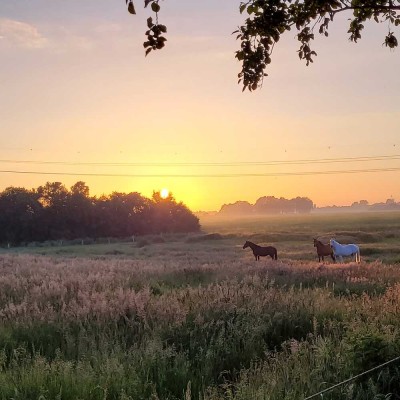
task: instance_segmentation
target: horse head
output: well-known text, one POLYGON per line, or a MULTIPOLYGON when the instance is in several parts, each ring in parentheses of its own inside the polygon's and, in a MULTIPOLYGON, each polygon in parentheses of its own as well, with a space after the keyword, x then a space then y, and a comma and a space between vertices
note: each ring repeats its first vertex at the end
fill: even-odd
POLYGON ((250 245, 248 241, 247 240, 243 246, 243 250, 244 249, 248 247, 250 246, 248 245, 250 245))
POLYGON ((318 243, 317 239, 314 238, 313 241, 314 243, 314 247, 317 247, 317 241, 318 243))

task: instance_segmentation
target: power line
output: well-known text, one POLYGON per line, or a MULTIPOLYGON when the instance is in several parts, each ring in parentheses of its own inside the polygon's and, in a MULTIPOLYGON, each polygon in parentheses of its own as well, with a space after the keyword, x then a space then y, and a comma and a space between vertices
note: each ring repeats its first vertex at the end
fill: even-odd
POLYGON ((272 177, 295 176, 327 175, 344 174, 370 173, 379 172, 395 172, 400 171, 400 167, 396 167, 392 168, 359 169, 351 170, 314 171, 296 172, 268 173, 250 173, 204 174, 124 174, 102 173, 75 173, 51 171, 53 172, 31 171, 0 170, 0 173, 19 174, 44 175, 75 176, 111 177, 142 178, 226 178, 249 177, 272 177))
POLYGON ((349 157, 333 158, 311 159, 284 160, 264 161, 248 161, 226 162, 146 162, 123 162, 119 163, 107 162, 80 162, 58 161, 28 160, 19 160, 1 159, 0 163, 17 164, 48 165, 86 166, 131 167, 186 167, 190 166, 197 167, 226 167, 261 166, 284 165, 326 164, 335 163, 365 162, 380 161, 400 160, 400 155, 380 155, 376 156, 349 157))

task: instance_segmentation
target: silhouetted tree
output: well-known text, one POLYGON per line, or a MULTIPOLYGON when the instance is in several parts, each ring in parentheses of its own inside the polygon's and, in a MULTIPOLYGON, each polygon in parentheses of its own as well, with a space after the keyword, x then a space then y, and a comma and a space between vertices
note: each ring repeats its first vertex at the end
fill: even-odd
POLYGON ((249 215, 253 213, 254 211, 253 205, 246 201, 238 201, 232 204, 224 204, 221 208, 219 212, 222 215, 249 215))
POLYGON ((83 181, 79 181, 72 186, 71 187, 70 191, 72 195, 78 195, 82 197, 88 198, 89 196, 89 187, 83 181))
POLYGON ((71 187, 69 195, 66 198, 65 211, 67 215, 67 220, 66 222, 68 230, 68 238, 80 238, 88 236, 92 237, 95 235, 94 228, 94 204, 95 199, 90 198, 89 193, 89 187, 84 182, 80 181, 71 187))
POLYGON ((306 213, 311 212, 314 206, 312 201, 306 197, 298 197, 290 200, 282 197, 278 198, 271 196, 265 196, 259 198, 254 205, 246 202, 241 202, 239 201, 233 204, 221 206, 220 214, 225 214, 229 209, 229 214, 237 213, 240 214, 244 208, 247 214, 253 213, 256 214, 268 214, 291 213, 306 213))
POLYGON ((67 238, 69 233, 68 224, 68 209, 67 207, 70 194, 67 188, 60 182, 48 182, 43 186, 38 187, 37 192, 40 196, 40 201, 44 208, 42 218, 42 226, 45 231, 45 236, 49 239, 67 238))
POLYGON ((40 200, 44 207, 55 207, 56 209, 60 208, 65 207, 69 193, 67 188, 60 182, 48 182, 43 186, 38 186, 37 192, 40 196, 40 200))
POLYGON ((292 210, 297 213, 307 213, 311 212, 314 206, 313 201, 306 197, 297 197, 294 199, 289 200, 292 204, 292 210))
POLYGON ((273 196, 265 196, 258 199, 255 204, 254 207, 256 213, 282 213, 285 208, 288 209, 285 206, 286 199, 279 199, 273 196))
POLYGON ((154 201, 153 226, 153 231, 168 232, 189 232, 198 231, 200 228, 199 219, 182 203, 177 203, 171 193, 167 198, 162 198, 159 192, 153 192, 152 200, 154 201))
POLYGON ((36 192, 22 188, 9 187, 0 193, 0 242, 7 242, 13 244, 17 244, 23 241, 32 241, 41 238, 40 227, 39 221, 42 215, 42 206, 39 200, 39 196, 36 192))
POLYGON ((108 234, 105 236, 122 237, 126 237, 135 234, 143 234, 151 232, 151 201, 142 196, 138 193, 134 192, 127 194, 117 192, 113 192, 110 197, 102 199, 102 214, 104 218, 102 232, 108 234))
POLYGON ((183 203, 177 203, 172 195, 166 199, 162 199, 159 193, 155 192, 152 199, 147 198, 136 192, 128 193, 113 192, 110 196, 90 197, 89 188, 85 183, 80 181, 73 185, 69 191, 61 182, 48 182, 35 190, 9 187, 0 193, 0 242, 16 244, 26 241, 57 239, 70 239, 88 237, 125 237, 152 233, 171 232, 185 232, 200 230, 199 221, 183 203))

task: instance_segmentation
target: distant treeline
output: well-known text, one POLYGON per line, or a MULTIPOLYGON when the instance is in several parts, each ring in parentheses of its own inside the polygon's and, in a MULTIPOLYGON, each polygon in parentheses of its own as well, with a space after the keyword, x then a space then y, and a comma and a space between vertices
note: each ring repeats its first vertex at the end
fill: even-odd
POLYGON ((361 200, 357 202, 353 202, 350 206, 336 206, 336 205, 324 207, 317 208, 316 211, 325 212, 352 212, 375 211, 400 211, 400 202, 397 202, 393 199, 388 199, 384 202, 370 204, 367 200, 361 200))
POLYGON ((312 211, 314 207, 313 201, 306 197, 298 197, 291 199, 282 198, 277 198, 273 196, 265 196, 258 199, 254 205, 246 201, 238 201, 232 204, 224 204, 221 208, 219 212, 220 215, 229 215, 274 214, 297 213, 308 213, 312 211))
POLYGON ((121 193, 115 192, 108 196, 94 197, 89 196, 89 188, 85 183, 80 181, 73 185, 69 190, 60 182, 49 182, 44 185, 32 190, 16 187, 9 187, 0 193, 0 243, 20 244, 26 242, 64 239, 112 237, 125 237, 136 235, 181 232, 191 232, 200 230, 199 219, 182 203, 177 203, 171 195, 167 199, 162 199, 159 192, 154 192, 152 198, 147 198, 136 192, 128 193, 121 193))

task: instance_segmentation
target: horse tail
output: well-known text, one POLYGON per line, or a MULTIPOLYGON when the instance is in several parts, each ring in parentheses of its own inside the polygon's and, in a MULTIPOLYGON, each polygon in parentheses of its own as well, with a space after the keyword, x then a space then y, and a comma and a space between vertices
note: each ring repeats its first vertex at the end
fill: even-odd
POLYGON ((274 259, 277 260, 278 259, 277 254, 277 250, 275 249, 274 255, 274 259))

